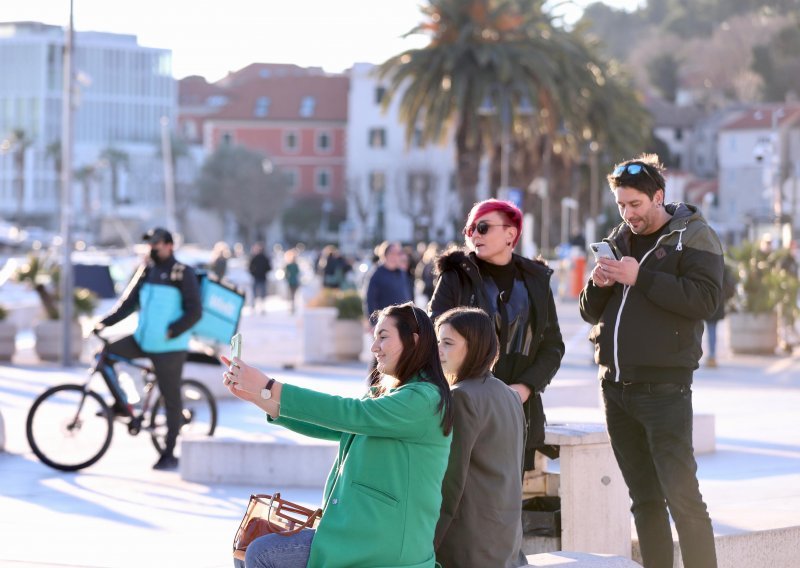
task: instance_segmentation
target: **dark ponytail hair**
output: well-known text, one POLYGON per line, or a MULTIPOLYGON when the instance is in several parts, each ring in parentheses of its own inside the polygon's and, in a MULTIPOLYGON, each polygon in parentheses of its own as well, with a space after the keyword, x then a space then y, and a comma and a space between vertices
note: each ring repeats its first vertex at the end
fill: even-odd
MULTIPOLYGON (((436 410, 442 414, 441 426, 445 435, 449 434, 452 428, 453 419, 452 396, 439 359, 437 342, 433 323, 425 312, 410 302, 390 306, 372 314, 373 321, 377 321, 379 317, 391 317, 395 323, 403 348, 397 367, 392 376, 397 379, 400 386, 407 384, 412 378, 417 377, 422 381, 432 383, 438 388, 440 395, 440 402, 436 410), (415 332, 418 336, 418 341, 413 340, 415 332)), ((375 368, 369 377, 369 384, 376 396, 384 393, 381 383, 382 374, 375 368)))

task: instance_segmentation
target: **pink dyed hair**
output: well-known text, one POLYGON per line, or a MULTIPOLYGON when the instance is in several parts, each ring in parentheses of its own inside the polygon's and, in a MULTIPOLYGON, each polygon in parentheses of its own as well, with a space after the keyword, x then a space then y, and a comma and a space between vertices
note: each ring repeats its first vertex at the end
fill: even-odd
POLYGON ((517 229, 517 233, 512 246, 516 246, 521 236, 522 218, 522 213, 519 208, 509 201, 503 201, 492 198, 474 204, 468 216, 466 226, 469 227, 474 223, 474 220, 492 212, 496 211, 500 213, 505 217, 509 224, 517 229))

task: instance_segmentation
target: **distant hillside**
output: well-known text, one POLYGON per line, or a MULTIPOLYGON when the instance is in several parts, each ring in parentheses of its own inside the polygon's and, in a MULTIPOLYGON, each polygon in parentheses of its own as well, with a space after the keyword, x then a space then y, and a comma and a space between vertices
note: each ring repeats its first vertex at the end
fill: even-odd
POLYGON ((648 0, 646 7, 630 12, 615 9, 599 2, 589 5, 577 26, 600 42, 606 55, 625 63, 640 87, 673 102, 692 102, 713 107, 735 102, 780 101, 800 94, 800 4, 795 0, 698 0, 689 3, 684 0, 648 0))

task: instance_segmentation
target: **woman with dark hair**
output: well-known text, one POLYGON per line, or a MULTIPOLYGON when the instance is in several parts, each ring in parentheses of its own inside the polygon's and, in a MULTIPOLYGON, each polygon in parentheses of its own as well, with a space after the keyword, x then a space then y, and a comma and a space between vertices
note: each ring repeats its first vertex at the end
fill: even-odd
POLYGON ((540 261, 531 260, 512 253, 521 235, 522 212, 510 202, 489 199, 475 204, 469 214, 464 231, 466 248, 447 251, 437 261, 438 281, 428 310, 434 320, 453 307, 466 306, 482 308, 492 318, 499 343, 499 357, 492 369, 493 374, 520 395, 527 423, 523 469, 533 469, 535 450, 544 446, 544 412, 540 396, 559 368, 565 350, 558 322, 550 280, 553 271, 540 261))
POLYGON ((340 567, 395 567, 434 568, 433 536, 441 504, 441 487, 449 453, 453 415, 450 390, 440 365, 433 323, 423 311, 408 303, 390 306, 378 312, 372 349, 377 361, 367 393, 362 398, 346 398, 278 382, 240 360, 222 359, 229 368, 223 379, 232 394, 256 405, 267 413, 268 421, 308 436, 339 441, 339 452, 327 481, 323 498, 323 515, 316 530, 304 530, 294 536, 266 535, 255 540, 247 549, 244 563, 247 568, 340 567))
POLYGON ((528 564, 521 552, 522 536, 521 514, 522 496, 522 481, 518 473, 522 468, 524 417, 519 397, 514 391, 491 374, 490 369, 497 359, 498 350, 495 329, 487 314, 482 309, 461 307, 447 311, 438 318, 436 324, 440 361, 452 390, 454 407, 454 431, 448 466, 443 482, 441 514, 437 525, 434 543, 437 560, 443 568, 512 568, 528 564))

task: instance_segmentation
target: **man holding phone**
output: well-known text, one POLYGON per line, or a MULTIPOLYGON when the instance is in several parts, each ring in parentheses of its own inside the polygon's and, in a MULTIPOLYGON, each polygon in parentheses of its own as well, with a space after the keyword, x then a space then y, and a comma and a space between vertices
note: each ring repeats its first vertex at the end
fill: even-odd
POLYGON ((668 510, 675 522, 685 568, 713 568, 717 566, 712 524, 699 489, 692 445, 692 375, 699 365, 704 320, 713 314, 720 300, 723 264, 722 248, 716 233, 708 226, 696 207, 682 203, 666 204, 663 168, 656 155, 644 155, 618 165, 608 177, 623 222, 605 239, 619 260, 600 256, 578 301, 582 318, 593 326, 590 334, 601 379, 609 437, 631 497, 634 518, 645 568, 671 568, 673 564, 673 544, 668 510))
POLYGON ((95 328, 96 332, 121 321, 138 310, 139 316, 137 328, 133 335, 125 337, 109 345, 109 352, 130 358, 147 357, 152 361, 159 389, 164 398, 167 421, 167 434, 164 451, 154 466, 155 470, 174 470, 179 465, 174 451, 182 420, 182 405, 180 387, 183 365, 187 357, 190 329, 202 316, 202 307, 198 282, 195 272, 188 266, 177 261, 174 256, 174 242, 171 232, 161 228, 154 228, 143 235, 143 240, 150 245, 149 257, 139 268, 112 312, 99 322, 95 328))

